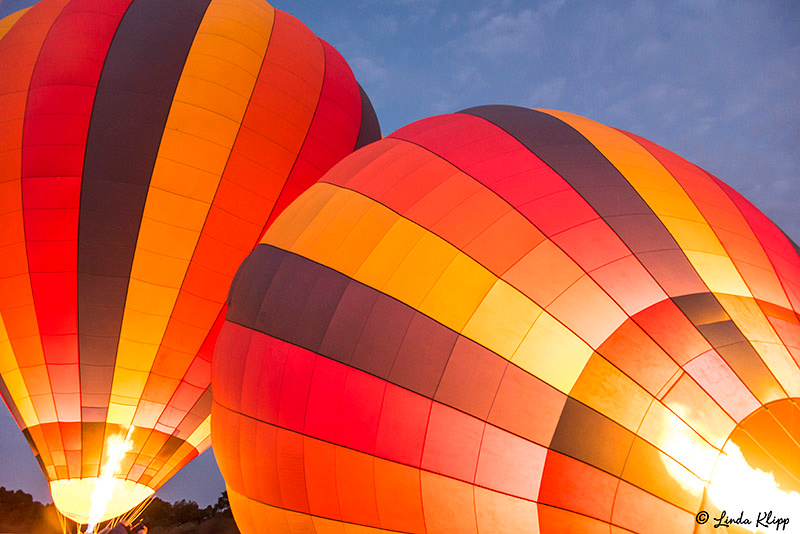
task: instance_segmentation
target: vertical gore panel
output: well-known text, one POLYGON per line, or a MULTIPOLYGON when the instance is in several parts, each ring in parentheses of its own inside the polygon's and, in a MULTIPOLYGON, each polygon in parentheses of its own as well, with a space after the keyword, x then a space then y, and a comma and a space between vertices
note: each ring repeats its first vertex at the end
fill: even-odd
POLYGON ((92 421, 105 420, 111 382, 94 383, 85 379, 87 367, 108 367, 113 369, 131 265, 150 178, 172 99, 190 47, 209 1, 176 0, 166 3, 155 0, 137 0, 131 6, 122 21, 112 43, 100 78, 90 125, 84 167, 79 228, 78 267, 78 294, 79 348, 81 356, 82 404, 83 408, 98 408, 87 413, 92 421))
POLYGON ((0 395, 3 399, 7 400, 6 405, 11 413, 15 421, 20 429, 24 429, 25 425, 22 417, 17 408, 13 398, 12 398, 3 378, 0 375, 0 395))
MULTIPOLYGON (((349 364, 354 354, 362 332, 369 320, 373 309, 379 298, 380 294, 368 287, 353 281, 348 284, 327 328, 320 347, 320 352, 330 358, 343 363, 349 364)), ((384 352, 390 352, 392 348, 383 346, 384 352)), ((396 348, 392 357, 396 354, 396 348)))
POLYGON ((800 258, 800 246, 793 240, 784 232, 782 232, 794 249, 796 254, 797 254, 798 258, 800 258))
POLYGON ((359 132, 361 117, 359 112, 361 98, 357 89, 358 85, 349 67, 340 54, 327 43, 319 39, 324 55, 324 73, 322 85, 313 118, 301 149, 267 223, 269 225, 293 200, 314 183, 345 155, 349 154, 354 148, 359 132))
POLYGON ((707 290, 676 242, 649 207, 622 175, 592 144, 573 128, 560 120, 540 111, 523 109, 511 106, 482 106, 462 111, 490 121, 516 138, 566 180, 612 228, 671 296, 707 290))
MULTIPOLYGON (((325 54, 320 41, 303 23, 287 13, 276 9, 272 34, 256 87, 252 96, 249 110, 232 153, 226 173, 237 174, 239 183, 246 188, 257 192, 263 189, 263 196, 269 204, 266 208, 267 220, 266 228, 288 203, 288 199, 282 199, 285 192, 292 199, 302 192, 302 187, 294 183, 293 172, 314 119, 325 77, 325 54), (265 176, 272 176, 266 181, 265 176)), ((263 235, 263 227, 259 234, 263 235)))
MULTIPOLYGON (((376 293, 370 290, 365 297, 366 302, 374 301, 365 323, 354 338, 354 347, 352 359, 347 363, 352 366, 384 379, 388 376, 396 359, 399 349, 414 314, 413 310, 393 299, 378 293, 376 299, 372 298, 376 293)), ((337 314, 340 319, 342 314, 337 314)))
POLYGON ((254 325, 262 303, 271 282, 281 265, 283 256, 274 252, 274 247, 259 245, 244 259, 233 280, 227 301, 227 320, 242 325, 254 325))
POLYGON ((359 83, 359 88, 361 96, 361 123, 354 149, 354 151, 370 143, 380 139, 382 137, 378 118, 370 99, 359 83))
POLYGON ((192 433, 206 418, 211 411, 212 399, 211 390, 209 386, 199 395, 197 400, 177 426, 175 434, 182 439, 187 439, 192 433))
MULTIPOLYGON (((435 400, 453 406, 458 406, 467 413, 485 421, 496 398, 501 381, 507 368, 511 364, 477 343, 466 337, 458 337, 436 388, 435 400)), ((424 368, 425 361, 416 363, 424 368)))
MULTIPOLYGON (((394 364, 389 375, 389 380, 426 397, 433 398, 436 390, 459 335, 424 314, 416 312, 411 320, 394 364)), ((456 405, 460 409, 464 410, 461 406, 456 405)), ((501 358, 495 355, 498 360, 501 358)))

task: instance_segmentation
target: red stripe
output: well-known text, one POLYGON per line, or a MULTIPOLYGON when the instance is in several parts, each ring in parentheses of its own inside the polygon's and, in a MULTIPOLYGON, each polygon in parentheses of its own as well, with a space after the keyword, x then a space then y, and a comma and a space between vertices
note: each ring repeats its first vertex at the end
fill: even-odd
MULTIPOLYGON (((0 204, 0 248, 3 258, 0 264, 0 292, 6 296, 0 303, 11 344, 19 364, 24 367, 42 364, 33 299, 30 292, 29 253, 25 246, 25 226, 22 214, 22 187, 21 175, 24 120, 26 109, 36 102, 27 102, 26 97, 38 58, 47 37, 47 32, 64 7, 65 1, 42 1, 26 12, 0 42, 0 64, 4 65, 3 74, 0 78, 0 97, 3 113, 0 123, 0 182, 2 186, 2 200, 0 204)), ((42 203, 50 202, 50 196, 43 195, 42 203)))
MULTIPOLYGON (((567 229, 600 217, 582 197, 560 176, 517 140, 490 122, 471 115, 457 114, 426 119, 401 129, 389 136, 421 145, 470 175, 477 181, 507 201, 550 238, 567 229)), ((624 245, 619 242, 619 253, 629 253, 624 245)))
MULTIPOLYGON (((368 454, 531 500, 536 500, 545 452, 544 448, 474 417, 390 383, 377 377, 234 323, 226 322, 217 344, 216 355, 224 355, 224 364, 214 365, 214 398, 218 406, 267 424, 368 454)), ((241 454, 240 445, 227 439, 215 444, 216 456, 225 458, 220 465, 236 470, 248 467, 230 459, 241 454)), ((213 419, 214 432, 237 434, 237 428, 224 428, 230 418, 213 419)), ((248 436, 239 435, 244 442, 248 436)))
POLYGON ((98 81, 110 43, 130 0, 73 0, 53 23, 33 71, 25 116, 22 161, 22 187, 26 242, 33 295, 45 359, 48 366, 59 419, 80 420, 80 386, 78 374, 77 281, 77 248, 81 177, 90 117, 98 81))
POLYGON ((795 313, 800 314, 800 257, 789 239, 775 224, 744 197, 722 181, 714 178, 716 182, 729 196, 747 221, 771 262, 776 273, 783 286, 795 313))
POLYGON ((295 199, 315 182, 344 156, 353 152, 361 125, 361 97, 359 87, 350 68, 340 54, 326 42, 321 40, 325 53, 325 74, 318 104, 303 147, 270 216, 267 226, 295 199))

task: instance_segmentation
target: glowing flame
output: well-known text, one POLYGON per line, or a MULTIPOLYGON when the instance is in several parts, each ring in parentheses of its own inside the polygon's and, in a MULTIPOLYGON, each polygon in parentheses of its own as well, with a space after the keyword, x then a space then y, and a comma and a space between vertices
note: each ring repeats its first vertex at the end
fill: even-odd
MULTIPOLYGON (((750 524, 742 523, 735 526, 751 532, 765 532, 764 527, 759 530, 756 519, 759 513, 772 512, 772 516, 778 518, 788 518, 792 521, 800 520, 800 494, 794 491, 784 491, 779 488, 773 474, 750 466, 738 446, 729 439, 721 452, 700 438, 684 423, 676 419, 662 420, 657 442, 660 449, 676 461, 662 459, 668 473, 685 491, 698 496, 702 495, 704 488, 712 506, 718 509, 712 515, 725 511, 728 518, 737 518, 741 516, 750 520, 750 524)), ((678 407, 685 412, 686 407, 678 407)))
POLYGON ((131 439, 133 426, 128 428, 127 435, 123 438, 119 435, 114 435, 109 437, 106 444, 107 458, 106 462, 102 467, 94 489, 91 496, 91 505, 86 533, 93 533, 97 524, 103 516, 117 486, 114 478, 120 468, 123 457, 132 447, 131 439))
POLYGON ((719 454, 718 450, 705 442, 684 423, 676 418, 672 418, 664 420, 659 442, 661 449, 675 461, 664 460, 665 467, 674 480, 678 482, 684 490, 694 494, 700 494, 710 478, 714 462, 719 454))
MULTIPOLYGON (((787 492, 779 489, 773 474, 749 466, 737 444, 729 442, 725 447, 717 463, 708 493, 714 504, 722 510, 726 510, 729 515, 743 511, 752 515, 759 512, 772 511, 776 517, 790 518, 794 521, 800 518, 797 513, 800 509, 800 493, 793 491, 787 492)), ((743 524, 738 526, 752 532, 758 531, 754 520, 752 525, 743 524)))

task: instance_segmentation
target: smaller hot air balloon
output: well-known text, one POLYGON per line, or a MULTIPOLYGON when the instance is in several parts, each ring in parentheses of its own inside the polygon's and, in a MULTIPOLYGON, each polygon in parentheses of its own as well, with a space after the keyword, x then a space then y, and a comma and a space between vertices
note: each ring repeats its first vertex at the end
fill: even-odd
POLYGON ((0 392, 35 453, 59 510, 74 521, 94 523, 132 509, 210 444, 210 359, 222 320, 226 294, 238 266, 281 210, 345 154, 381 136, 374 110, 341 55, 296 19, 260 0, 45 0, 0 22, 0 338, 0 392))
POLYGON ((240 268, 230 293, 226 320, 217 343, 213 371, 212 440, 241 532, 499 532, 711 532, 722 510, 750 513, 753 526, 766 501, 775 516, 800 522, 800 409, 800 259, 797 246, 743 197, 719 179, 645 139, 569 113, 489 105, 418 121, 344 159, 283 212, 240 268))

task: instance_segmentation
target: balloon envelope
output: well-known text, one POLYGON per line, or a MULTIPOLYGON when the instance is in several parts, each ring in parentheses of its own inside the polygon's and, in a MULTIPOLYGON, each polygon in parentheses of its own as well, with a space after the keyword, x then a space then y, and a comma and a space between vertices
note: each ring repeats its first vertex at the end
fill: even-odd
POLYGON ((713 531, 713 522, 696 524, 698 512, 743 511, 756 524, 755 479, 771 478, 769 490, 798 511, 800 358, 800 259, 796 245, 745 199, 717 178, 649 141, 572 114, 491 105, 418 121, 342 160, 284 212, 241 266, 233 285, 213 367, 212 440, 241 532, 376 529, 406 532, 673 532, 713 531), (751 499, 735 505, 728 490, 751 499))
POLYGON ((344 155, 381 135, 373 109, 341 55, 298 21, 261 0, 46 0, 0 21, 0 327, 0 392, 29 442, 49 482, 56 506, 71 519, 87 523, 99 479, 105 480, 99 494, 115 490, 100 519, 122 514, 158 488, 169 476, 209 446, 211 350, 220 327, 227 290, 240 262, 258 241, 265 227, 287 204, 344 155))

